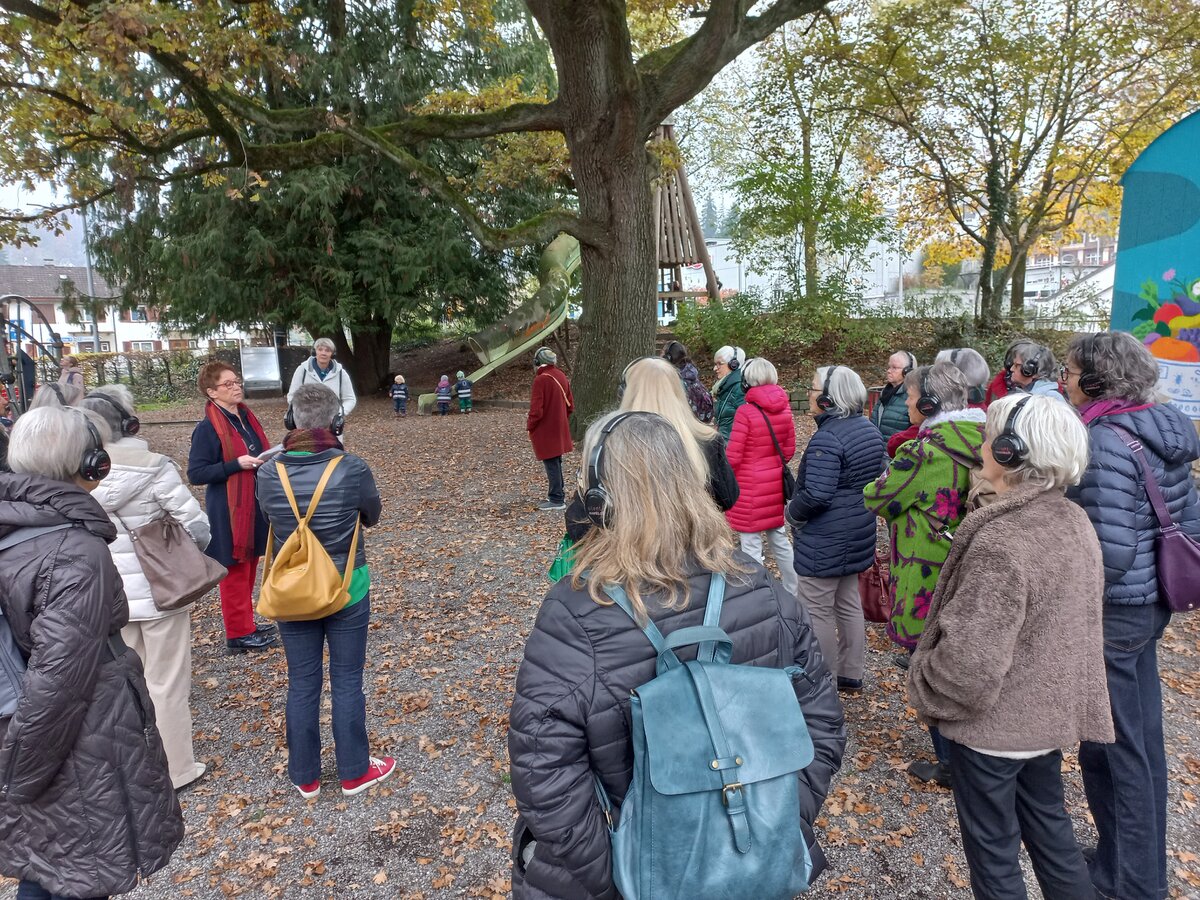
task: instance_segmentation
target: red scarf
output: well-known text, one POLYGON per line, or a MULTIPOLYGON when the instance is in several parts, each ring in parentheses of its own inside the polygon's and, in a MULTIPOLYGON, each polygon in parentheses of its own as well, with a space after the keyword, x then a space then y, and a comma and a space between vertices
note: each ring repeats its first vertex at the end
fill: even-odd
POLYGON ((1101 417, 1146 409, 1156 405, 1152 403, 1141 403, 1121 398, 1107 398, 1088 402, 1079 408, 1079 413, 1084 424, 1089 424, 1096 419, 1101 417))
MULTIPOLYGON (((232 528, 232 557, 235 562, 244 562, 255 558, 256 542, 256 523, 258 511, 255 493, 255 474, 253 470, 238 470, 226 480, 226 488, 232 528)), ((238 429, 232 425, 225 411, 210 401, 206 409, 206 416, 219 438, 223 460, 228 462, 249 454, 249 450, 238 429)), ((238 404, 238 416, 243 415, 258 439, 263 450, 269 446, 264 432, 257 418, 245 404, 238 404)))

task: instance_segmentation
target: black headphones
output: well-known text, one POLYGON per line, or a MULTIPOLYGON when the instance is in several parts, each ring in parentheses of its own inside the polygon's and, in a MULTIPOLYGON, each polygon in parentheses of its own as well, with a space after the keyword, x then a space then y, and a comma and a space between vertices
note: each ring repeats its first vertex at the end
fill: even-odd
POLYGON ((956 365, 957 363, 957 358, 962 348, 956 348, 951 350, 951 354, 950 363, 956 365))
POLYGON ((537 366, 551 364, 549 360, 545 359, 544 354, 548 354, 553 352, 548 347, 542 346, 534 353, 534 365, 537 366))
MULTIPOLYGON (((345 415, 340 410, 334 417, 328 429, 336 436, 340 436, 344 433, 345 423, 345 415)), ((289 431, 296 430, 296 426, 293 408, 290 402, 284 418, 285 428, 289 431)))
POLYGON ((90 438, 90 445, 85 449, 79 466, 78 473, 83 480, 90 482, 98 482, 103 480, 109 473, 111 469, 111 460, 109 455, 103 447, 101 436, 93 424, 82 411, 78 411, 83 418, 90 438))
POLYGON ((916 368, 916 357, 909 351, 902 351, 906 354, 908 361, 907 365, 902 369, 902 375, 906 376, 916 368))
POLYGON ((44 385, 50 389, 55 393, 63 407, 67 407, 68 405, 60 385, 55 382, 48 382, 44 385))
POLYGON ((944 401, 936 394, 931 392, 929 388, 929 380, 930 367, 926 367, 921 374, 920 385, 920 395, 916 402, 916 409, 927 418, 934 416, 940 411, 944 401))
POLYGON ((821 392, 816 399, 816 403, 819 409, 824 412, 828 412, 835 407, 835 403, 829 394, 832 375, 834 371, 840 367, 839 365, 833 365, 828 367, 821 392))
POLYGON ((1028 458, 1029 448, 1027 444, 1014 430, 1015 422, 1022 407, 1031 400, 1031 396, 1022 396, 1015 404, 1007 418, 1003 431, 991 442, 991 452, 997 463, 1006 468, 1015 468, 1022 464, 1028 458))
POLYGON ((590 455, 588 462, 587 477, 588 488, 583 495, 584 506, 589 519, 595 527, 604 528, 610 526, 612 513, 607 492, 603 484, 602 459, 606 439, 621 423, 634 416, 655 415, 651 413, 630 411, 617 414, 603 428, 590 455))
POLYGON ((1102 394, 1106 387, 1101 376, 1092 371, 1094 364, 1094 341, 1098 338, 1095 336, 1087 336, 1079 345, 1080 357, 1080 363, 1083 369, 1078 381, 1080 391, 1090 398, 1097 398, 1102 394))
POLYGON ((731 372, 737 372, 741 367, 741 363, 738 356, 739 352, 744 354, 740 347, 734 346, 733 349, 733 356, 726 364, 731 372))
POLYGON ((1047 348, 1039 344, 1033 357, 1022 361, 1020 368, 1021 373, 1026 377, 1034 377, 1038 372, 1041 359, 1047 348))
POLYGON ((113 398, 102 392, 94 392, 88 395, 88 399, 101 399, 108 403, 115 408, 121 417, 120 424, 121 433, 125 436, 134 436, 140 431, 140 421, 137 416, 127 413, 124 407, 113 398))

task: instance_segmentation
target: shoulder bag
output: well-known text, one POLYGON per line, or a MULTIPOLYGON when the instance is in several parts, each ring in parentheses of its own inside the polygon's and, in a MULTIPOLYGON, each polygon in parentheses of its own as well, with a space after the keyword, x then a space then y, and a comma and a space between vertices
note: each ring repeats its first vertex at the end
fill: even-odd
POLYGON ((122 519, 114 514, 129 536, 141 569, 148 582, 154 607, 163 613, 177 611, 194 603, 219 584, 227 574, 226 568, 199 549, 186 529, 168 513, 136 528, 129 528, 122 519))
POLYGON ((1141 443, 1134 435, 1122 427, 1111 423, 1103 423, 1119 434, 1138 460, 1143 472, 1146 491, 1160 527, 1155 549, 1158 590, 1159 595, 1174 613, 1192 611, 1200 607, 1200 543, 1184 532, 1171 520, 1169 512, 1141 443))

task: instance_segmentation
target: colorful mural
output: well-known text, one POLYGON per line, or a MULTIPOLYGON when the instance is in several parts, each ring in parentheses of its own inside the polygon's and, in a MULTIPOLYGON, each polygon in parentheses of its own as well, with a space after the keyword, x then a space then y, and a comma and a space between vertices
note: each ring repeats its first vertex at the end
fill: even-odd
POLYGON ((1160 388, 1192 418, 1200 421, 1200 152, 1200 111, 1187 117, 1159 136, 1133 163, 1121 181, 1124 189, 1112 306, 1112 328, 1130 331, 1144 341, 1160 365, 1160 388))

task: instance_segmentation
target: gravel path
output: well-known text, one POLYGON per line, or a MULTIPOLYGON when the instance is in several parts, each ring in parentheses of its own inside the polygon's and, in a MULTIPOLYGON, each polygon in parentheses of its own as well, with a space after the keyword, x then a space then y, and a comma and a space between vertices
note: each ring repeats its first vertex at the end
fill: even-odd
MULTIPOLYGON (((375 472, 386 504, 383 519, 369 534, 373 610, 366 678, 373 752, 397 756, 399 772, 386 785, 354 798, 343 798, 337 789, 331 742, 326 743, 323 796, 304 802, 286 782, 283 726, 285 673, 281 649, 254 656, 225 656, 215 595, 200 605, 194 617, 194 708, 197 754, 210 765, 210 775, 181 794, 189 835, 170 865, 128 896, 141 900, 182 897, 391 898, 506 897, 509 891, 508 844, 514 813, 508 782, 505 743, 508 706, 521 650, 547 584, 544 576, 561 533, 561 518, 532 509, 544 494, 544 472, 530 452, 519 411, 481 409, 469 417, 393 419, 384 401, 361 402, 347 437, 347 448, 365 457, 375 472)), ((903 772, 910 758, 930 754, 927 739, 903 700, 903 681, 881 626, 870 626, 866 690, 846 703, 850 740, 845 761, 818 824, 833 869, 808 896, 859 898, 968 898, 967 873, 949 793, 917 784, 903 772)), ((1171 785, 1172 897, 1200 897, 1200 826, 1195 804, 1200 782, 1200 616, 1178 618, 1162 643, 1171 785)), ((146 426, 152 447, 184 460, 190 426, 146 426)), ((1093 840, 1073 758, 1068 762, 1068 796, 1082 841, 1093 840)), ((255 401, 271 438, 281 437, 282 402, 255 401)), ((199 404, 148 414, 144 420, 196 417, 199 404)), ((802 443, 811 432, 812 422, 802 417, 798 426, 802 443)), ((566 460, 566 470, 574 473, 578 456, 566 460)), ((14 895, 11 881, 0 897, 14 895)))

